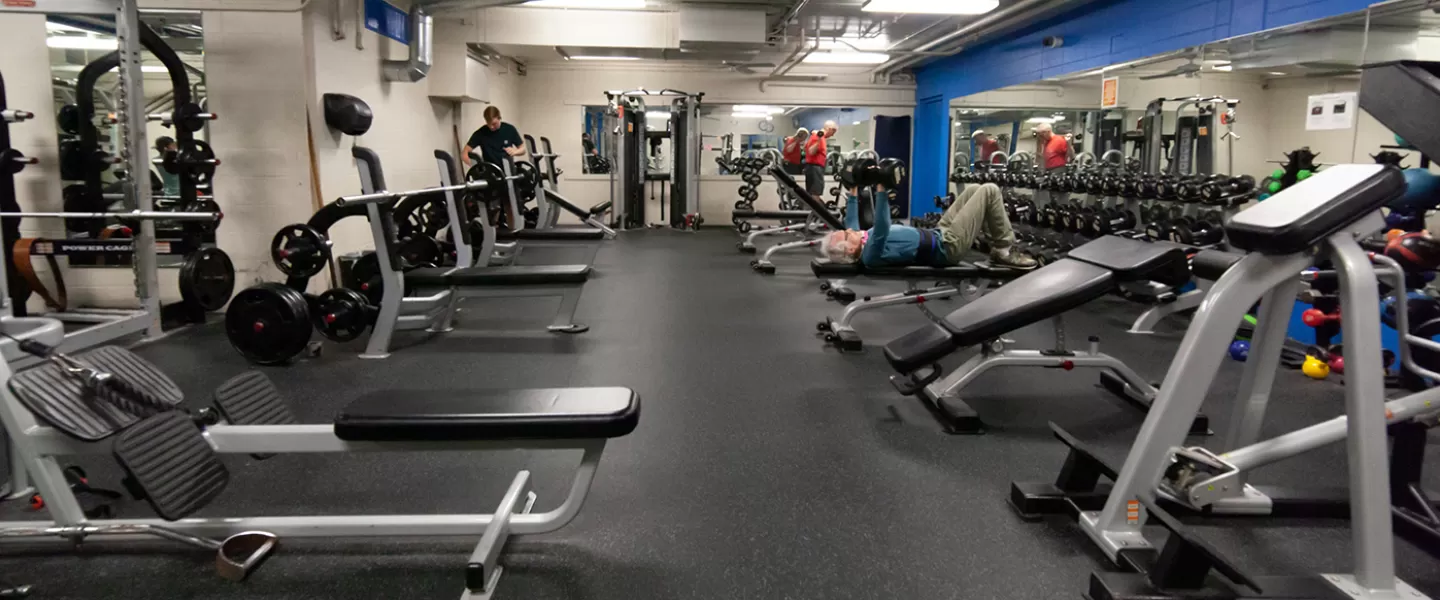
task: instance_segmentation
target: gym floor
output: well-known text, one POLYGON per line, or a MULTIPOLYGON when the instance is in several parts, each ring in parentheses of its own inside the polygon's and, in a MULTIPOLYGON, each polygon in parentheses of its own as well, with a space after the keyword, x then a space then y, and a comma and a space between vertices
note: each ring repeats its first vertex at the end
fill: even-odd
MULTIPOLYGON (((411 394, 457 389, 628 385, 643 397, 640 427, 609 445, 588 502, 575 522, 553 535, 515 541, 508 546, 497 598, 671 600, 690 598, 1078 598, 1104 559, 1068 519, 1023 523, 1005 504, 1011 480, 1052 480, 1067 452, 1047 428, 1052 420, 1121 461, 1143 417, 1096 387, 1095 373, 1027 369, 989 372, 967 397, 993 429, 983 436, 947 436, 903 418, 915 408, 892 390, 880 344, 927 322, 910 306, 863 315, 857 326, 870 347, 863 353, 839 355, 816 336, 814 322, 840 311, 820 294, 804 258, 792 254, 772 277, 752 274, 728 229, 688 234, 665 231, 626 232, 601 250, 577 317, 593 329, 575 338, 542 333, 555 306, 544 302, 467 300, 457 331, 430 340, 412 333, 388 361, 359 361, 359 343, 326 346, 323 356, 290 367, 266 369, 304 422, 326 422, 358 393, 391 389, 398 404, 411 394)), ((36 598, 294 598, 456 598, 463 589, 463 566, 475 538, 392 540, 283 540, 279 551, 245 583, 229 583, 213 575, 213 556, 169 543, 124 546, 95 542, 78 553, 57 546, 9 547, 0 556, 0 584, 34 583, 36 598)), ((230 486, 203 516, 490 512, 516 469, 532 469, 541 511, 557 504, 578 460, 578 451, 364 455, 284 455, 262 462, 232 456, 230 486)), ((1351 533, 1343 521, 1230 522, 1204 526, 1205 538, 1257 575, 1348 571, 1351 533)), ((1174 319, 1153 337, 1123 333, 1143 307, 1110 297, 1073 312, 1066 319, 1072 340, 1100 334, 1103 348, 1154 381, 1162 378, 1185 326, 1174 319)), ((220 382, 247 369, 216 324, 185 331, 138 350, 169 373, 199 407, 220 382)), ((1276 434, 1343 413, 1342 388, 1285 370, 1278 377, 1266 434, 1276 434)), ((1258 483, 1344 486, 1347 471, 1343 444, 1267 468, 1255 476, 1258 483)), ((1440 598, 1440 572, 1435 559, 1402 541, 1395 542, 1401 578, 1434 598, 1440 598)), ((1205 406, 1215 429, 1223 434, 1240 364, 1227 361, 1205 406)), ((119 487, 114 462, 94 456, 80 461, 98 486, 119 487)), ((1050 344, 1048 322, 1012 334, 1021 344, 1050 344)), ((524 262, 566 262, 574 256, 530 250, 524 262)), ((897 284, 856 281, 860 295, 893 291, 897 284)), ((1431 444, 1427 480, 1438 490, 1437 446, 1431 444)), ((121 516, 149 516, 142 501, 122 504, 121 516)), ((25 518, 23 505, 0 505, 0 519, 25 518)), ((959 305, 957 299, 931 305, 942 314, 959 305)))

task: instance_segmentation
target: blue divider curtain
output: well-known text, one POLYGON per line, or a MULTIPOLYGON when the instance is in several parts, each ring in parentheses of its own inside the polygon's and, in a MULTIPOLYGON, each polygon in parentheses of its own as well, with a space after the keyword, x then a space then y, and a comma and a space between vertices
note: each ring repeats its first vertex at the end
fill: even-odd
MULTIPOLYGON (((897 158, 903 161, 907 166, 911 164, 911 143, 912 117, 908 116, 897 117, 877 116, 873 118, 875 123, 874 148, 881 158, 897 158)), ((908 166, 906 178, 898 187, 893 202, 900 207, 901 216, 910 214, 910 183, 908 166)))

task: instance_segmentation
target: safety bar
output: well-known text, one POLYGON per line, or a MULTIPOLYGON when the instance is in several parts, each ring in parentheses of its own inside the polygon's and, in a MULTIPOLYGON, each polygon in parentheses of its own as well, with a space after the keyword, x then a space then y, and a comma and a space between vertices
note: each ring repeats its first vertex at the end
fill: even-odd
MULTIPOLYGON (((147 121, 160 121, 165 125, 171 125, 173 113, 169 112, 164 113, 155 113, 146 115, 147 121)), ((210 112, 202 112, 190 116, 196 118, 204 120, 218 120, 218 115, 210 112)))
POLYGON ((7 109, 0 112, 0 117, 7 123, 12 123, 21 122, 29 119, 34 118, 34 112, 15 109, 7 109))
POLYGON ((358 195, 340 197, 335 202, 335 206, 344 206, 352 204, 368 204, 379 203, 407 197, 457 191, 483 190, 488 188, 489 182, 485 180, 476 180, 461 184, 396 192, 384 191, 358 195))
POLYGON ((223 217, 223 213, 217 212, 168 212, 135 210, 126 212, 0 212, 0 218, 46 218, 69 219, 107 218, 142 220, 214 221, 220 221, 223 217))

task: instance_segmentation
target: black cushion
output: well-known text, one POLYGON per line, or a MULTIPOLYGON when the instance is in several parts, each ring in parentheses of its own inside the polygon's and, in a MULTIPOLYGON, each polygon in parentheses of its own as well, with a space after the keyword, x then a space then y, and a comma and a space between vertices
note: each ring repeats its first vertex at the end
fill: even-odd
POLYGON ((1397 168, 1379 165, 1350 165, 1332 166, 1258 204, 1236 214, 1225 229, 1231 245, 1240 249, 1269 254, 1292 254, 1302 252, 1348 225, 1373 212, 1406 192, 1407 185, 1401 171, 1397 168))
POLYGON ((418 285, 482 287, 489 286, 511 286, 584 283, 592 270, 589 265, 545 265, 541 266, 508 266, 463 268, 443 267, 413 269, 404 273, 406 283, 418 285))
POLYGON ((357 136, 365 134, 371 126, 374 114, 366 102, 354 96, 338 93, 326 93, 322 97, 324 116, 327 125, 346 135, 357 136))
POLYGON ((811 213, 810 211, 755 210, 745 210, 737 209, 732 211, 732 219, 766 219, 803 220, 809 217, 811 213))
POLYGON ((345 407, 334 419, 334 432, 340 439, 356 441, 422 441, 592 439, 621 437, 633 431, 639 420, 640 398, 629 388, 607 387, 603 388, 562 388, 507 390, 385 391, 366 394, 345 407))
POLYGON ((1011 279, 1030 272, 1026 270, 993 267, 987 263, 963 263, 944 267, 910 266, 867 267, 860 263, 843 264, 821 259, 813 259, 811 263, 813 273, 819 278, 845 278, 862 276, 877 279, 938 279, 936 280, 981 278, 994 279, 1011 279))
POLYGON ((1169 285, 1181 285, 1190 279, 1187 253, 1182 246, 1166 244, 1154 244, 1149 242, 1114 236, 1103 236, 1069 251, 1067 257, 1105 268, 1113 272, 1118 281, 1150 280, 1169 285))
POLYGON ((1214 250, 1202 250, 1194 255, 1191 259, 1191 270, 1195 277, 1212 281, 1218 280, 1226 271, 1241 259, 1245 255, 1214 250))
POLYGON ((498 232, 497 239, 511 239, 541 241, 579 241, 598 240, 603 238, 605 234, 602 230, 586 226, 578 227, 558 227, 546 229, 526 229, 516 232, 505 230, 498 232))
POLYGON ((592 214, 591 212, 581 208, 556 192, 548 189, 544 189, 544 194, 555 204, 564 210, 583 219, 589 218, 592 214))
POLYGON ((783 164, 777 164, 770 167, 770 172, 780 186, 787 188, 796 197, 806 204, 813 211, 828 225, 833 229, 838 230, 845 229, 844 223, 838 215, 828 209, 823 202, 811 195, 788 173, 784 169, 783 164))
POLYGON ((942 336, 930 325, 887 344, 885 353, 892 366, 902 373, 927 365, 956 349, 977 344, 1084 304, 1112 291, 1119 283, 1111 271, 1098 266, 1067 258, 1038 269, 949 313, 940 325, 949 335, 942 336))

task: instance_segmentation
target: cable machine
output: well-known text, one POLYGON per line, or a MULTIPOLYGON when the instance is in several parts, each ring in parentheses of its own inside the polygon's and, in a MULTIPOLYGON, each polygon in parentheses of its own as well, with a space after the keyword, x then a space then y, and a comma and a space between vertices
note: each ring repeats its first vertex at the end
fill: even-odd
POLYGON ((653 91, 640 89, 626 92, 606 91, 608 104, 605 116, 605 132, 614 142, 607 145, 607 154, 613 165, 611 173, 612 228, 623 229, 646 227, 649 223, 645 213, 645 188, 651 181, 661 186, 660 220, 677 229, 690 229, 699 225, 699 164, 701 133, 697 118, 704 93, 691 93, 668 89, 653 91), (670 173, 650 172, 648 156, 650 146, 667 138, 672 141, 670 173), (666 131, 649 131, 646 117, 647 99, 653 99, 658 104, 668 101, 670 117, 666 131), (669 192, 668 206, 665 198, 667 187, 669 192))

